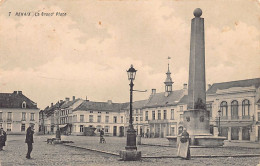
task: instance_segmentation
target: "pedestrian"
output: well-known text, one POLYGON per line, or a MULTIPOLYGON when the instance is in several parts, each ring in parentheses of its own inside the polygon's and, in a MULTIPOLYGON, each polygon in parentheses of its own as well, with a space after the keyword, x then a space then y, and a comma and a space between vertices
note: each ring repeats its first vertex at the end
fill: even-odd
POLYGON ((100 143, 104 143, 104 136, 103 138, 104 134, 104 131, 102 130, 104 129, 100 130, 100 143))
POLYGON ((180 137, 180 142, 178 148, 177 156, 181 156, 179 157, 189 160, 191 158, 190 153, 190 149, 189 145, 190 143, 189 134, 186 129, 187 128, 184 128, 182 133, 180 137))
POLYGON ((30 155, 32 151, 33 147, 32 143, 33 144, 34 143, 33 139, 34 129, 34 124, 30 124, 30 125, 27 129, 26 134, 26 138, 25 143, 27 143, 28 147, 28 149, 26 157, 27 159, 31 159, 31 155, 30 155))
POLYGON ((3 129, 2 127, 0 130, 0 151, 3 150, 3 146, 5 146, 5 143, 7 139, 7 137, 6 133, 3 129))

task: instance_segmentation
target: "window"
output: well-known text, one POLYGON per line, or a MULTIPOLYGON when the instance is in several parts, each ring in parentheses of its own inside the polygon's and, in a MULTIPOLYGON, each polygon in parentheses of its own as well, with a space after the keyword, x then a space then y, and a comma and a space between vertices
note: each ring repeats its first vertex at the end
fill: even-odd
POLYGON ((161 110, 158 110, 158 120, 161 120, 161 110))
POLYGON ((136 117, 136 121, 138 121, 138 117, 136 117))
POLYGON ((117 116, 114 116, 114 123, 117 123, 117 116))
POLYGON ((26 113, 24 112, 22 112, 22 121, 26 121, 26 113))
POLYGON ((174 117, 174 109, 171 109, 171 118, 173 121, 174 117))
POLYGON ((140 113, 139 112, 137 108, 136 110, 136 114, 140 113))
POLYGON ((90 111, 90 113, 93 113, 93 111, 90 111))
POLYGON ((80 122, 84 122, 84 115, 80 115, 80 122))
POLYGON ((212 117, 212 103, 210 103, 206 105, 207 109, 208 112, 209 110, 209 117, 212 117))
POLYGON ((80 125, 80 132, 83 132, 84 130, 84 126, 82 125, 80 125))
POLYGON ((105 126, 105 130, 104 128, 106 134, 107 133, 109 132, 109 126, 105 126))
POLYGON ((10 121, 12 120, 12 112, 8 112, 7 120, 10 121))
POLYGON ((258 110, 260 110, 260 103, 258 106, 258 110))
POLYGON ((226 101, 222 101, 220 105, 220 108, 221 114, 223 117, 227 117, 228 115, 228 106, 226 101))
POLYGON ((97 122, 100 123, 101 121, 101 115, 98 115, 97 119, 98 117, 97 122))
POLYGON ((152 111, 152 120, 155 120, 155 111, 152 111))
POLYGON ((140 121, 143 121, 143 117, 140 117, 140 121))
POLYGON ((106 114, 109 114, 109 112, 106 112, 106 114))
POLYGON ((148 121, 148 111, 146 111, 145 114, 145 121, 148 121))
POLYGON ((11 123, 7 123, 7 131, 11 131, 12 125, 11 123))
POLYGON ((249 100, 245 99, 247 100, 243 100, 242 105, 242 113, 243 119, 248 118, 249 118, 250 114, 250 105, 249 100))
POLYGON ((109 123, 109 116, 106 116, 105 119, 105 123, 109 123))
POLYGON ((31 113, 30 120, 30 121, 34 121, 34 113, 31 113))
POLYGON ((180 111, 183 111, 183 106, 180 106, 180 111))
POLYGON ((93 122, 93 115, 89 115, 89 122, 93 122))
POLYGON ((123 116, 121 116, 121 123, 123 123, 123 116))
POLYGON ((98 113, 101 114, 100 110, 98 113))
POLYGON ((2 112, 0 112, 0 121, 2 121, 2 112))
POLYGON ((25 100, 22 104, 22 108, 26 108, 26 103, 25 100))
POLYGON ((234 119, 238 119, 238 101, 235 100, 231 102, 231 115, 232 117, 230 118, 234 119))
POLYGON ((3 126, 1 122, 0 124, 0 128, 3 128, 3 126))
POLYGON ((164 119, 167 119, 167 110, 164 110, 164 119))
POLYGON ((260 121, 260 112, 258 112, 258 121, 260 121))

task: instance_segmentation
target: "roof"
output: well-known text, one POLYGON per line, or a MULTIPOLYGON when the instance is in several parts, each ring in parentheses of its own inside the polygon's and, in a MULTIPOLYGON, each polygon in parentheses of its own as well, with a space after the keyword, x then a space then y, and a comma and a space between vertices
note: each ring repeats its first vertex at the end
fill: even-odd
POLYGON ((165 96, 165 92, 157 93, 156 92, 153 96, 152 94, 149 99, 147 105, 146 103, 145 107, 157 107, 169 105, 177 105, 180 101, 184 95, 186 90, 182 89, 181 90, 177 90, 173 91, 167 96, 165 96))
POLYGON ((15 91, 12 93, 0 93, 0 108, 22 108, 22 103, 25 102, 26 102, 26 109, 38 109, 37 107, 37 103, 34 102, 28 98, 24 95, 23 96, 22 91, 15 91))
MULTIPOLYGON (((141 100, 139 101, 132 102, 134 103, 132 105, 133 109, 140 109, 144 107, 148 101, 149 100, 141 100)), ((128 104, 129 105, 125 108, 129 110, 130 108, 129 102, 128 104)))
POLYGON ((185 95, 180 99, 179 104, 188 104, 188 95, 185 95))
POLYGON ((60 108, 60 107, 64 102, 63 100, 62 102, 58 102, 54 105, 50 107, 48 105, 44 110, 44 112, 46 115, 48 117, 52 115, 56 109, 60 108))
POLYGON ((85 101, 78 106, 78 107, 73 110, 74 111, 81 110, 88 111, 86 110, 100 111, 117 112, 121 112, 119 111, 127 107, 128 103, 116 103, 100 102, 89 101, 85 101))
POLYGON ((257 89, 260 85, 260 78, 256 78, 254 79, 240 80, 236 81, 226 82, 219 83, 215 83, 207 90, 207 94, 212 94, 216 93, 217 90, 220 89, 218 90, 228 89, 234 87, 248 87, 255 86, 257 89))
POLYGON ((82 99, 79 98, 74 100, 69 101, 65 101, 61 106, 60 108, 63 109, 67 108, 71 106, 78 101, 82 99))

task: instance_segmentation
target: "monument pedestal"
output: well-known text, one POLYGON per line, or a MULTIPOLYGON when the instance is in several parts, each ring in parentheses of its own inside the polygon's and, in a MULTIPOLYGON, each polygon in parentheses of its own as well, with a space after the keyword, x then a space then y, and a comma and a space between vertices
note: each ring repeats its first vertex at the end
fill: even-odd
POLYGON ((210 131, 209 126, 209 111, 202 109, 189 109, 191 110, 184 111, 183 118, 184 116, 184 127, 186 127, 191 139, 191 145, 201 146, 208 147, 212 147, 223 146, 224 144, 224 139, 225 141, 226 137, 213 136, 209 131, 210 131))
POLYGON ((123 150, 121 151, 120 152, 120 158, 125 161, 133 161, 140 160, 141 158, 141 151, 133 150, 123 150))

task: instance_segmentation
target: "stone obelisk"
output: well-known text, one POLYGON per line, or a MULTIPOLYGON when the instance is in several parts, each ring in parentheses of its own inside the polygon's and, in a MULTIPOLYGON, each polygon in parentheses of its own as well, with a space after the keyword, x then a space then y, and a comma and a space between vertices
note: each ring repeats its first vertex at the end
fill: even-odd
POLYGON ((186 127, 191 136, 203 136, 210 135, 209 122, 209 111, 206 110, 206 89, 205 84, 206 86, 205 79, 205 53, 204 30, 204 18, 201 18, 202 13, 201 9, 198 8, 194 10, 194 14, 195 18, 192 19, 191 24, 191 28, 190 51, 189 73, 188 96, 188 110, 184 112, 184 127, 186 127))

